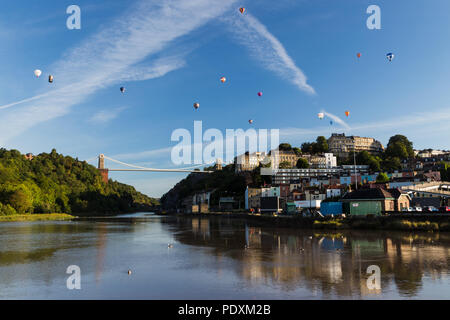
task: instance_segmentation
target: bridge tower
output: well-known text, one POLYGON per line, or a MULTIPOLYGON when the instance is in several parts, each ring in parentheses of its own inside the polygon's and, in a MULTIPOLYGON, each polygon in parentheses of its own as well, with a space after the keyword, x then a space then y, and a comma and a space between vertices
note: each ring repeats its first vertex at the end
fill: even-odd
POLYGON ((109 178, 108 169, 105 169, 105 159, 104 154, 100 154, 98 160, 98 170, 99 170, 102 177, 102 180, 106 183, 108 183, 109 178))

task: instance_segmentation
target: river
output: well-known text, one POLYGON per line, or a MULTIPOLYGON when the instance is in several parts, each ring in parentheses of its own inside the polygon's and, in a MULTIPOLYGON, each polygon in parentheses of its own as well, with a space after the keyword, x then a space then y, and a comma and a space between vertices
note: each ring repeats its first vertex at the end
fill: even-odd
POLYGON ((0 299, 412 299, 450 299, 450 233, 416 233, 373 231, 330 232, 254 226, 243 220, 222 218, 162 217, 148 212, 117 217, 58 222, 9 222, 0 224, 0 299), (81 289, 68 290, 66 282, 71 275, 65 272, 70 265, 79 266, 81 273, 81 289), (380 288, 368 286, 368 266, 376 266, 380 271, 380 288))

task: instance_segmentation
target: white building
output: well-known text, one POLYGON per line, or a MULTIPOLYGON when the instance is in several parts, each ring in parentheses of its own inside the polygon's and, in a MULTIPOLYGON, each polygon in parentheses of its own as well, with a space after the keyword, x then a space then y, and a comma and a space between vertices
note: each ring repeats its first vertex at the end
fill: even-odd
POLYGON ((326 164, 326 168, 332 168, 337 167, 337 160, 336 156, 333 155, 333 153, 325 153, 326 164))

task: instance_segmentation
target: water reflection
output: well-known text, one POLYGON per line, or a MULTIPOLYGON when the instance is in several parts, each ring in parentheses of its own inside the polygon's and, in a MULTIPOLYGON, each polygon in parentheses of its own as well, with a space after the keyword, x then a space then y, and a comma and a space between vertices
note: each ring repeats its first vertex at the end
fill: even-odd
MULTIPOLYGON (((391 290, 397 290, 401 296, 413 297, 418 295, 423 286, 423 281, 444 280, 449 284, 449 271, 450 235, 445 233, 431 233, 413 234, 397 232, 369 232, 365 231, 335 232, 316 232, 309 230, 280 229, 252 226, 250 222, 211 218, 177 219, 167 223, 176 230, 181 231, 176 233, 176 238, 179 242, 194 246, 213 247, 212 253, 220 260, 224 255, 238 262, 231 265, 236 273, 250 285, 270 284, 286 291, 293 290, 300 286, 305 287, 312 292, 320 292, 323 297, 350 297, 379 296, 383 294, 383 290, 368 290, 367 285, 367 268, 371 265, 378 265, 381 270, 381 287, 391 290), (188 224, 192 225, 192 230, 185 230, 188 224)), ((450 298, 450 287, 443 294, 442 298, 450 298)))
POLYGON ((118 298, 195 299, 260 298, 264 299, 365 298, 450 298, 450 233, 419 233, 351 231, 345 232, 330 232, 259 226, 250 221, 212 217, 160 217, 144 214, 112 218, 89 219, 66 222, 0 223, 0 298, 118 298), (83 273, 83 290, 78 293, 68 291, 65 286, 66 269, 69 264, 79 264, 83 273), (381 270, 381 290, 369 290, 367 286, 367 267, 377 265, 381 270), (134 269, 131 277, 126 274, 129 267, 134 269), (167 249, 167 243, 175 243, 173 248, 167 249))

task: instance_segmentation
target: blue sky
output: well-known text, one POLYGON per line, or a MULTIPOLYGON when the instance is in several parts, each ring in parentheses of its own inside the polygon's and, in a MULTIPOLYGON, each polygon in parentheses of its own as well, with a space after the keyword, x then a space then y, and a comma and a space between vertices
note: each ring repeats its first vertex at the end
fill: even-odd
MULTIPOLYGON (((128 163, 155 168, 174 168, 170 158, 171 134, 177 128, 193 129, 193 120, 202 120, 204 129, 248 129, 247 119, 254 119, 253 128, 280 129, 281 139, 297 146, 320 135, 328 136, 333 132, 375 137, 385 145, 392 134, 403 134, 412 140, 415 148, 434 148, 449 149, 450 125, 450 41, 449 0, 386 1, 343 0, 279 1, 194 0, 122 1, 75 1, 48 0, 43 3, 18 4, 14 1, 3 4, 0 14, 0 59, 2 63, 0 77, 0 146, 38 154, 56 148, 58 152, 83 159, 90 159, 101 153, 128 163), (66 9, 71 3, 81 7, 81 30, 68 30, 66 9), (368 30, 366 9, 371 3, 381 7, 381 30, 368 30), (34 69, 41 69, 44 75, 37 80, 33 75, 34 69), (385 55, 392 51, 396 56, 393 62, 388 62, 385 55), (325 120, 316 119, 321 110, 328 114, 325 120), (54 84, 47 84, 48 73, 55 76, 54 84), (193 102, 200 102, 200 110, 194 111, 193 102), (243 16, 238 11, 239 6, 248 9, 243 16), (126 87, 126 94, 119 93, 120 86, 126 87), (344 110, 351 110, 350 118, 345 117, 344 110), (219 80, 221 76, 228 78, 224 85, 219 80)), ((185 175, 178 173, 111 173, 112 178, 127 183, 152 196, 160 196, 185 175)))

